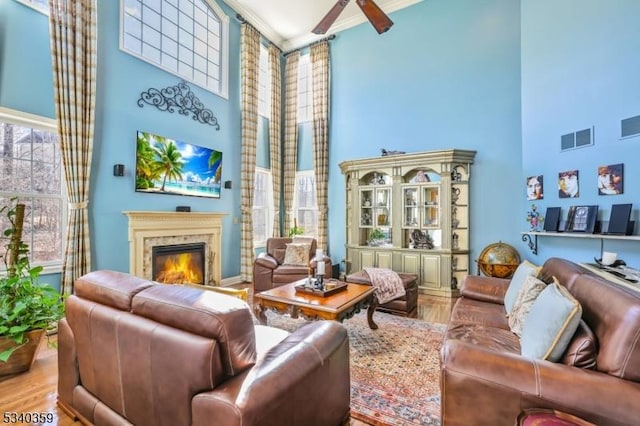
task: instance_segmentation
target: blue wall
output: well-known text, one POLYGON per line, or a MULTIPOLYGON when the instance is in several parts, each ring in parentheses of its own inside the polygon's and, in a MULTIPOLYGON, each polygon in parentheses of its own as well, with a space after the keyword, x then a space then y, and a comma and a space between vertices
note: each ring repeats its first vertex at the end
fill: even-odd
MULTIPOLYGON (((140 109, 136 104, 141 92, 153 87, 158 89, 178 83, 178 78, 119 50, 119 2, 98 2, 99 29, 98 42, 98 87, 94 159, 99 158, 93 171, 92 230, 95 258, 94 269, 111 268, 128 271, 129 256, 127 234, 127 219, 121 212, 125 210, 174 210, 176 205, 190 205, 193 211, 211 211, 228 213, 223 222, 223 252, 222 277, 235 275, 239 269, 239 256, 224 254, 239 253, 240 228, 233 224, 233 215, 239 215, 239 189, 223 190, 220 200, 164 195, 134 193, 135 149, 135 131, 142 130, 212 148, 223 152, 223 170, 222 181, 229 180, 239 183, 240 171, 239 45, 239 25, 232 17, 230 25, 230 58, 229 100, 218 97, 193 84, 189 85, 205 106, 213 111, 222 127, 219 132, 209 125, 200 124, 185 116, 163 112, 149 106, 140 109), (124 179, 112 176, 112 165, 116 163, 124 164, 127 171, 124 179)), ((235 13, 226 8, 227 15, 234 17, 235 13)))
MULTIPOLYGON (((599 220, 608 221, 611 204, 634 203, 632 218, 639 222, 640 170, 637 163, 640 153, 640 137, 620 139, 620 120, 640 114, 640 87, 637 82, 640 71, 640 3, 636 0, 618 0, 606 2, 599 0, 522 0, 522 111, 523 175, 517 199, 524 200, 524 176, 544 175, 545 197, 537 205, 543 213, 546 207, 561 206, 565 218, 570 205, 599 205, 599 220), (620 195, 599 196, 597 189, 597 167, 624 162, 624 193, 620 195), (560 152, 560 136, 573 131, 594 127, 594 146, 560 152), (558 172, 575 169, 579 171, 580 197, 559 199, 557 188, 558 172)), ((538 238, 539 253, 538 258, 543 260, 551 256, 561 256, 578 261, 588 261, 594 257, 600 257, 601 241, 550 237, 538 238)), ((617 252, 619 256, 637 267, 640 263, 639 242, 606 240, 603 245, 604 250, 617 252)), ((531 202, 524 202, 521 208, 525 213, 531 206, 531 202)))
MULTIPOLYGON (((500 240, 515 246, 523 256, 540 263, 553 254, 580 261, 599 256, 600 242, 554 238, 540 239, 539 256, 531 255, 519 235, 529 227, 524 217, 531 204, 524 199, 524 178, 534 173, 546 176, 546 196, 538 207, 599 204, 605 217, 612 203, 634 202, 640 192, 637 166, 628 159, 639 157, 638 138, 619 140, 619 120, 640 114, 640 98, 635 76, 640 75, 640 29, 635 23, 640 15, 640 3, 635 0, 565 0, 428 0, 392 14, 395 25, 385 35, 378 35, 367 22, 344 32, 331 42, 332 63, 330 181, 330 252, 335 264, 344 257, 344 179, 337 164, 348 159, 378 156, 381 148, 411 152, 450 148, 478 150, 472 178, 472 260, 488 244, 500 240), (598 198, 595 188, 596 166, 625 162, 625 194, 598 198), (596 146, 559 154, 559 135, 595 125, 596 146), (570 201, 557 199, 554 184, 558 171, 580 169, 581 197, 570 201)), ((232 17, 230 27, 230 65, 229 100, 223 99, 191 84, 193 91, 217 116, 223 128, 219 132, 182 116, 135 105, 141 92, 151 87, 160 88, 176 83, 179 79, 118 50, 119 1, 100 1, 97 112, 92 191, 90 206, 94 267, 128 271, 128 252, 126 210, 173 210, 177 204, 190 204, 194 211, 229 212, 224 222, 222 277, 238 276, 240 227, 232 222, 239 214, 240 138, 239 73, 239 25, 232 17), (220 200, 134 193, 135 130, 144 130, 223 150, 223 180, 234 180, 233 190, 224 190, 220 200), (114 163, 125 164, 126 177, 112 177, 114 163)), ((54 114, 47 17, 13 0, 0 0, 0 105, 53 118, 54 114)), ((298 169, 313 168, 309 125, 302 125, 298 169)), ((607 241, 604 246, 639 265, 638 255, 631 253, 638 243, 607 241)), ((268 148, 261 146, 257 164, 268 165, 268 148)), ((221 3, 229 17, 236 14, 221 3)), ((639 221, 637 205, 633 217, 639 221)))
MULTIPOLYGON (((136 105, 141 93, 152 87, 160 89, 180 82, 178 78, 119 50, 119 1, 99 1, 98 6, 98 57, 95 140, 94 144, 90 209, 90 223, 92 238, 93 269, 129 270, 129 246, 127 232, 127 219, 122 212, 129 210, 174 210, 176 205, 190 205, 193 211, 208 211, 228 213, 223 222, 223 250, 222 277, 236 276, 240 269, 240 228, 232 219, 239 216, 240 146, 239 66, 239 25, 232 10, 221 4, 226 14, 230 16, 229 99, 223 99, 191 83, 191 89, 207 108, 211 109, 221 124, 221 131, 215 131, 212 126, 200 124, 185 116, 160 111, 148 105, 142 108, 136 105), (213 148, 223 152, 223 180, 234 180, 233 190, 223 190, 220 200, 191 197, 146 194, 134 192, 136 130, 143 130, 213 148), (113 177, 112 168, 115 163, 125 164, 125 177, 113 177)), ((49 43, 48 17, 12 0, 1 0, 0 5, 0 59, 0 105, 10 108, 51 117, 55 115, 52 84, 51 57, 49 43)))
POLYGON ((381 148, 411 152, 453 148, 478 150, 472 172, 471 256, 474 260, 485 245, 499 240, 521 247, 519 232, 524 226, 513 201, 519 200, 521 167, 520 84, 520 3, 512 0, 429 0, 391 14, 395 25, 386 33, 379 35, 366 23, 341 33, 331 43, 332 60, 330 182, 330 223, 339 225, 330 228, 330 249, 334 263, 344 257, 345 194, 343 177, 338 166, 340 162, 349 159, 379 156, 381 148))

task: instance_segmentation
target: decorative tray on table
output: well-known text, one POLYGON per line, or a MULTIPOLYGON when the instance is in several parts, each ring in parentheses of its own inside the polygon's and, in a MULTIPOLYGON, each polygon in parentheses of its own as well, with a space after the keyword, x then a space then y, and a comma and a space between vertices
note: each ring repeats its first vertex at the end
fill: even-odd
POLYGON ((327 296, 343 291, 347 289, 347 283, 334 279, 328 279, 324 280, 324 284, 322 289, 315 287, 316 281, 314 278, 310 278, 310 285, 306 285, 309 279, 305 279, 302 284, 295 286, 296 292, 315 295, 323 297, 327 296))

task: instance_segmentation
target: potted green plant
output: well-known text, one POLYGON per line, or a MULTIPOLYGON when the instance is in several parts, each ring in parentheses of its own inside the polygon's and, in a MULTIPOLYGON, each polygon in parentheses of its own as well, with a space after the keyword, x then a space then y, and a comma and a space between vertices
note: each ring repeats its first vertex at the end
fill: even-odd
POLYGON ((44 333, 54 328, 64 312, 64 305, 60 294, 53 286, 39 282, 42 266, 31 267, 29 259, 29 249, 27 244, 22 241, 22 228, 25 206, 13 198, 10 205, 3 206, 0 210, 0 214, 4 214, 9 221, 9 225, 2 235, 5 251, 2 257, 6 267, 4 276, 0 278, 0 338, 0 376, 27 371, 30 367, 38 345, 44 333))
POLYGON ((381 245, 384 241, 386 237, 382 230, 378 228, 374 228, 371 232, 368 239, 368 244, 371 246, 376 246, 381 245))
POLYGON ((297 226, 297 221, 294 217, 294 226, 290 228, 289 227, 288 236, 290 238, 296 235, 303 235, 304 233, 304 228, 300 227, 297 226))

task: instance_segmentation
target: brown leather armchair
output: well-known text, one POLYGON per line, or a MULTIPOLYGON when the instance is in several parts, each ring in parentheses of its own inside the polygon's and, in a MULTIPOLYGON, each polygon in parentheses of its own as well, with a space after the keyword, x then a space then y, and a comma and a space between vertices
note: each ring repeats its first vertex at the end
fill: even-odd
MULTIPOLYGON (((309 272, 308 266, 284 265, 287 244, 292 243, 293 238, 276 237, 267 239, 266 252, 260 254, 254 262, 253 273, 254 292, 259 292, 267 290, 287 284, 307 277, 309 272)), ((309 252, 309 263, 313 276, 316 272, 317 262, 315 258, 317 243, 313 238, 309 252)), ((332 267, 330 257, 324 255, 322 260, 325 264, 325 278, 332 278, 332 267)))

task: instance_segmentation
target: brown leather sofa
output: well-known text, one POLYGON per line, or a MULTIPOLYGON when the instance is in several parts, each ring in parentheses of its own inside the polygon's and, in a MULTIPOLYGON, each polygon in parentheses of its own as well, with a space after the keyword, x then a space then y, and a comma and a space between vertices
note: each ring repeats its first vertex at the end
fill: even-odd
POLYGON ((640 292, 608 281, 569 261, 553 257, 545 262, 538 277, 548 283, 555 277, 582 305, 582 321, 561 361, 556 363, 544 360, 528 359, 521 355, 518 336, 510 332, 503 303, 509 280, 488 277, 468 276, 461 285, 461 296, 454 306, 441 351, 441 420, 443 425, 513 425, 521 412, 526 409, 543 408, 569 413, 598 425, 637 425, 640 418, 640 292))
MULTIPOLYGON (((267 239, 266 252, 260 254, 255 260, 253 270, 253 283, 255 292, 260 292, 281 286, 307 277, 309 272, 308 266, 300 266, 284 265, 286 249, 286 245, 292 242, 293 238, 276 237, 267 239)), ((309 257, 312 275, 315 274, 317 263, 315 258, 317 243, 314 238, 310 247, 309 257)), ((332 267, 331 260, 329 256, 324 255, 322 260, 325 264, 325 278, 332 278, 332 267)))
POLYGON ((59 322, 58 348, 59 364, 58 403, 68 413, 87 424, 105 425, 124 424, 147 425, 340 425, 348 418, 350 397, 349 344, 346 330, 341 324, 331 321, 313 322, 293 333, 254 324, 248 305, 236 297, 187 287, 157 284, 119 272, 97 271, 85 275, 75 283, 74 294, 66 299, 66 317, 59 322))

